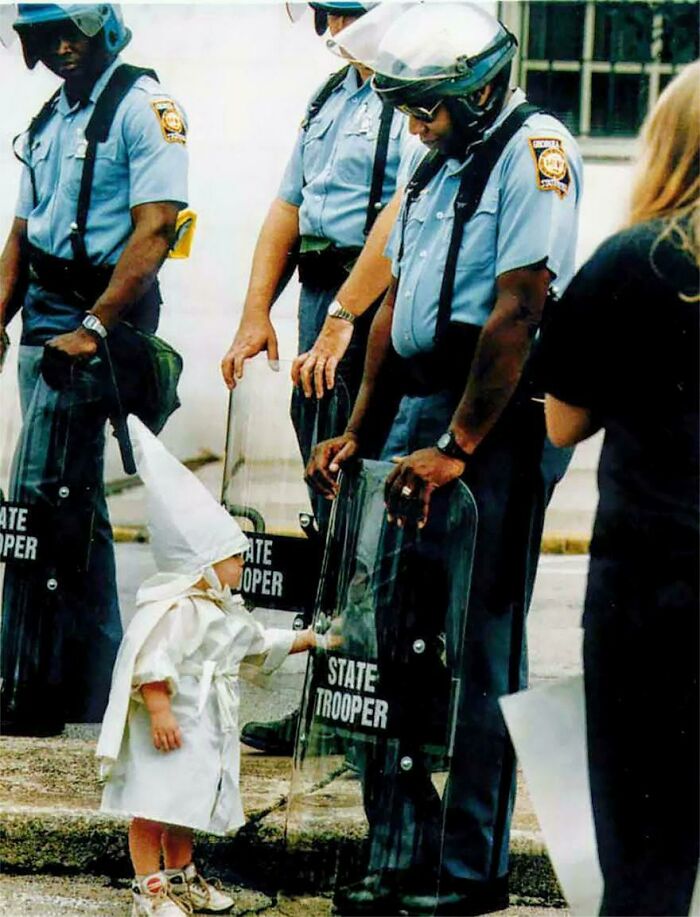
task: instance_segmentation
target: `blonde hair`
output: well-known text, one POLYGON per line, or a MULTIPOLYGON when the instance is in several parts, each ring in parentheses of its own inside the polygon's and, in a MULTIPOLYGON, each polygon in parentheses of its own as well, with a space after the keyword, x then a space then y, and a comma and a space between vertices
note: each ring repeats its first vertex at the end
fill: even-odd
POLYGON ((696 264, 700 264, 700 62, 696 61, 683 69, 664 90, 648 117, 642 130, 642 149, 636 181, 632 193, 629 225, 658 218, 669 218, 664 236, 673 235, 684 250, 692 257, 696 264))

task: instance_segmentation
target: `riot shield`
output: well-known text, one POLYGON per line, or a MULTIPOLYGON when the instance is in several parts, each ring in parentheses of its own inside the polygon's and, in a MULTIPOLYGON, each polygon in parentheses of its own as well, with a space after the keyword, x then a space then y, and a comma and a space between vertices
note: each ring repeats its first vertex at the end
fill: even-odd
MULTIPOLYGON (((243 596, 252 606, 295 612, 298 626, 310 617, 320 568, 323 540, 317 516, 304 480, 304 466, 290 412, 292 398, 291 363, 282 362, 278 372, 272 371, 262 355, 246 363, 244 376, 232 393, 230 401, 222 497, 222 502, 249 536, 251 546, 246 559, 242 588, 243 596)), ((347 391, 340 379, 332 393, 321 401, 310 400, 304 406, 304 419, 314 442, 336 435, 339 425, 344 425, 349 409, 347 391)))
POLYGON ((314 629, 325 634, 325 650, 316 649, 308 662, 286 822, 287 854, 315 861, 298 867, 331 870, 336 911, 359 913, 357 897, 368 914, 397 914, 409 895, 436 893, 442 852, 444 793, 449 774, 476 525, 476 506, 470 492, 461 481, 435 492, 426 528, 400 527, 387 522, 384 504, 384 483, 393 465, 367 461, 344 473, 332 515, 314 615, 314 629))
POLYGON ((106 705, 113 663, 121 636, 110 525, 103 491, 103 451, 107 412, 102 367, 98 359, 89 365, 69 365, 60 386, 48 383, 42 347, 26 347, 19 356, 19 374, 23 421, 13 456, 6 499, 0 506, 0 529, 5 569, 2 600, 2 715, 4 731, 28 735, 58 734, 66 722, 100 722, 106 705))

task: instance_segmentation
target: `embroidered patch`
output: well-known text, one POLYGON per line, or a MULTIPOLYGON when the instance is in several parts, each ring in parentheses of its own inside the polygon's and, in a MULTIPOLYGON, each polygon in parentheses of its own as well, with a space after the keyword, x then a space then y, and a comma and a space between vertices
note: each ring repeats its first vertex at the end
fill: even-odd
POLYGON ((543 191, 554 191, 562 198, 568 193, 571 183, 571 177, 566 154, 563 148, 562 141, 558 138, 549 138, 539 137, 529 139, 530 148, 534 159, 537 172, 537 187, 543 191))
POLYGON ((158 100, 150 103, 159 121, 162 133, 165 140, 170 143, 186 143, 186 128, 182 116, 172 100, 158 100))

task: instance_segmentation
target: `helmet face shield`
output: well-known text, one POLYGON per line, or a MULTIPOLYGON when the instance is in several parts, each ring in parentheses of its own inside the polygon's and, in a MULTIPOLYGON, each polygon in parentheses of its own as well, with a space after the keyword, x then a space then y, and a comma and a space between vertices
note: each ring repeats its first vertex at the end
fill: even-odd
POLYGON ((320 37, 328 30, 328 17, 332 15, 339 16, 351 16, 360 17, 377 4, 370 2, 358 2, 338 0, 335 2, 313 2, 309 3, 314 13, 314 23, 316 32, 320 37))
POLYGON ((294 23, 298 22, 305 14, 308 8, 308 4, 300 2, 285 2, 285 8, 288 16, 291 22, 294 23))
POLYGON ((329 2, 325 3, 317 2, 302 3, 296 2, 285 2, 285 9, 290 20, 295 23, 301 19, 309 7, 313 12, 315 31, 320 37, 328 30, 328 15, 337 15, 360 16, 377 5, 377 2, 358 2, 338 0, 338 2, 329 2))
POLYGON ((8 48, 12 45, 17 35, 13 28, 13 25, 17 17, 17 4, 9 4, 7 5, 0 5, 0 43, 3 47, 8 48))
POLYGON ((116 54, 125 47, 131 37, 131 31, 124 26, 119 4, 81 4, 19 3, 17 7, 17 16, 12 26, 21 38, 26 63, 29 68, 33 68, 41 56, 50 27, 62 22, 70 21, 85 37, 91 39, 100 34, 104 34, 105 50, 111 54, 116 54))
POLYGON ((388 29, 401 15, 416 4, 414 3, 403 3, 385 2, 377 5, 371 12, 352 23, 334 38, 330 37, 325 41, 329 50, 346 60, 356 61, 374 69, 371 61, 376 61, 379 46, 388 29), (344 40, 348 35, 348 42, 344 40))
POLYGON ((388 19, 381 16, 395 5, 386 4, 352 25, 334 43, 348 56, 359 61, 375 72, 375 87, 388 101, 393 102, 392 92, 413 94, 416 98, 429 92, 435 95, 468 96, 488 83, 513 58, 517 42, 499 21, 479 6, 469 3, 426 3, 407 5, 399 15, 388 19))

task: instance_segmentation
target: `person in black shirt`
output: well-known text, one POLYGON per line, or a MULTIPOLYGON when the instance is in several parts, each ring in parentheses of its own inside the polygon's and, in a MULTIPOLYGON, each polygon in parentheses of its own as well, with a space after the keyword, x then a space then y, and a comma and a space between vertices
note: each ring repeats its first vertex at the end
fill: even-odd
POLYGON ((687 915, 697 872, 699 846, 698 665, 698 495, 699 491, 698 392, 700 223, 698 157, 700 143, 700 62, 688 67, 662 94, 645 128, 643 166, 634 191, 630 226, 604 243, 573 280, 543 336, 541 350, 546 396, 547 430, 555 445, 572 445, 603 427, 605 434, 598 473, 600 497, 594 527, 583 623, 589 769, 595 825, 604 884, 601 915, 687 915))

